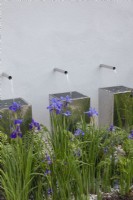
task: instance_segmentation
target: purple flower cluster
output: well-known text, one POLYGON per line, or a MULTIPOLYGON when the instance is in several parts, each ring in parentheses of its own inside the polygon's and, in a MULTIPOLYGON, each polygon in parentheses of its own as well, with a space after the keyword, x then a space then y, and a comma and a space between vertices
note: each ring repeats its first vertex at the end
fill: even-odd
POLYGON ((47 191, 48 196, 49 195, 52 195, 53 191, 50 187, 47 191))
POLYGON ((16 102, 13 102, 11 106, 9 106, 9 109, 14 112, 15 112, 21 109, 21 105, 16 102))
POLYGON ((20 125, 21 124, 23 120, 21 119, 15 119, 14 122, 15 125, 20 125))
POLYGON ((68 104, 72 102, 72 100, 68 94, 66 97, 60 97, 61 100, 65 102, 65 105, 63 106, 67 107, 68 104))
MULTIPOLYGON (((16 119, 14 120, 15 130, 13 130, 10 136, 10 138, 14 139, 15 138, 20 137, 20 138, 22 137, 22 133, 20 128, 20 124, 21 125, 23 120, 21 119, 16 119)), ((12 112, 16 112, 21 109, 21 104, 20 106, 17 102, 13 102, 11 106, 9 106, 9 110, 14 111, 12 112)), ((30 131, 31 130, 33 129, 40 130, 40 124, 33 119, 32 120, 32 121, 29 126, 30 131)), ((1 114, 0 116, 1 116, 0 118, 2 118, 1 114)))
POLYGON ((132 129, 129 136, 128 134, 128 138, 130 139, 133 139, 133 131, 132 129))
POLYGON ((63 104, 61 100, 56 98, 52 98, 51 100, 51 104, 46 108, 49 109, 50 112, 54 111, 57 113, 55 114, 60 114, 62 110, 63 106, 63 104))
POLYGON ((51 174, 51 170, 47 169, 46 170, 44 174, 46 176, 50 174, 51 174))
MULTIPOLYGON (((14 139, 18 137, 22 138, 22 133, 20 128, 21 122, 22 124, 22 119, 16 119, 14 120, 15 130, 14 129, 10 135, 10 138, 14 139)), ((10 110, 14 112, 16 112, 21 109, 21 105, 16 102, 14 102, 9 106, 9 110, 10 110)))
POLYGON ((109 126, 108 131, 112 131, 111 132, 115 131, 115 129, 114 125, 110 125, 110 128, 109 126))
POLYGON ((2 119, 2 115, 0 115, 0 119, 2 119))
POLYGON ((18 137, 22 138, 22 133, 20 128, 20 124, 19 123, 16 127, 16 129, 11 133, 10 138, 14 139, 18 137))
POLYGON ((46 160, 48 165, 52 164, 52 161, 49 155, 47 153, 45 159, 46 160))
POLYGON ((85 114, 88 114, 89 117, 98 116, 98 112, 94 109, 96 108, 90 108, 89 111, 86 111, 85 114))
POLYGON ((69 103, 71 103, 71 99, 68 95, 64 98, 65 97, 60 97, 60 99, 56 98, 52 98, 50 101, 50 105, 46 108, 49 109, 50 112, 55 111, 57 115, 58 114, 62 114, 61 113, 66 116, 70 116, 71 114, 71 112, 69 111, 65 111, 67 112, 63 113, 63 109, 66 108, 69 103))
POLYGON ((68 116, 66 117, 71 116, 71 112, 69 111, 65 111, 67 112, 63 113, 63 115, 68 116))
POLYGON ((76 136, 80 136, 80 135, 84 136, 84 132, 80 129, 77 129, 74 134, 76 136))
POLYGON ((32 121, 29 126, 29 128, 30 130, 37 129, 39 132, 40 128, 40 124, 33 119, 32 120, 32 121))

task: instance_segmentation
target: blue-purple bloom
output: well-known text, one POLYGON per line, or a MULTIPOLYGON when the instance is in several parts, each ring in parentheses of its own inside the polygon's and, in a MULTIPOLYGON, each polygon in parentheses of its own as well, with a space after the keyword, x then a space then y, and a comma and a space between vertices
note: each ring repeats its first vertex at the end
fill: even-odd
POLYGON ((22 133, 20 129, 20 126, 18 125, 15 130, 11 133, 10 138, 14 139, 18 137, 22 138, 22 133))
POLYGON ((51 174, 51 170, 47 169, 46 170, 44 174, 46 176, 50 174, 51 174))
POLYGON ((50 157, 47 153, 45 158, 47 162, 49 165, 53 163, 52 162, 50 157))
POLYGON ((2 119, 2 115, 0 115, 0 119, 2 119))
POLYGON ((80 136, 80 135, 84 136, 84 132, 80 129, 77 129, 74 134, 76 136, 80 136))
POLYGON ((87 114, 88 114, 89 117, 98 116, 98 112, 94 109, 96 108, 90 108, 89 111, 84 112, 87 114))
POLYGON ((72 100, 70 96, 68 94, 66 97, 62 97, 62 96, 59 98, 63 101, 65 101, 66 105, 67 105, 72 102, 72 100))
POLYGON ((51 101, 51 104, 46 108, 49 109, 50 112, 55 111, 56 111, 56 114, 60 114, 62 110, 63 106, 63 103, 61 102, 62 101, 57 98, 53 98, 49 101, 51 101))
POLYGON ((9 106, 9 109, 14 112, 16 112, 16 111, 21 109, 21 105, 16 102, 13 102, 11 106, 9 106))
POLYGON ((47 194, 50 195, 54 192, 53 191, 50 187, 47 191, 47 194))
POLYGON ((63 113, 63 115, 68 116, 66 117, 71 116, 71 112, 69 111, 65 111, 67 112, 63 113))
POLYGON ((37 130, 40 130, 40 124, 33 119, 32 120, 32 121, 29 126, 30 131, 31 130, 35 128, 37 128, 37 130))
POLYGON ((23 120, 21 119, 15 119, 14 122, 15 125, 19 124, 20 125, 21 124, 23 120))
POLYGON ((128 137, 129 139, 133 139, 133 130, 131 130, 130 135, 128 137))
POLYGON ((10 138, 15 139, 17 136, 17 131, 15 130, 11 133, 10 138))
POLYGON ((110 126, 108 130, 112 132, 113 131, 115 131, 115 128, 113 124, 111 125, 110 126))

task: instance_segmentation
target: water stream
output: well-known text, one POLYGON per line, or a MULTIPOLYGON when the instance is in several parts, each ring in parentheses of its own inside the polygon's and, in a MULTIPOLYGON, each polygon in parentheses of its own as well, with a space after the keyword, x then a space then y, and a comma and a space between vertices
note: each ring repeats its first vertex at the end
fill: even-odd
POLYGON ((66 73, 67 82, 68 88, 70 92, 70 97, 72 98, 71 83, 68 73, 67 75, 66 73))
POLYGON ((117 70, 115 68, 114 73, 117 73, 117 70))
POLYGON ((14 90, 13 79, 10 80, 11 88, 11 98, 13 101, 14 102, 15 93, 14 90))
POLYGON ((113 70, 116 82, 115 80, 116 83, 114 84, 117 86, 121 85, 120 81, 120 77, 118 72, 115 68, 115 70, 113 70))

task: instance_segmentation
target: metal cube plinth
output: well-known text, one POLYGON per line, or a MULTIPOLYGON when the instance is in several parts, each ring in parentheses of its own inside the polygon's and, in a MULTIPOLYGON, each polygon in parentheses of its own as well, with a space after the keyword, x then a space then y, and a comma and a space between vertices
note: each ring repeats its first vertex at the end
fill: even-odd
POLYGON ((101 88, 99 90, 99 126, 101 127, 105 126, 109 126, 112 124, 119 127, 124 128, 126 128, 133 125, 133 99, 132 88, 128 88, 124 86, 115 86, 111 87, 101 88))
POLYGON ((89 110, 90 106, 90 97, 88 97, 76 91, 72 91, 72 92, 59 93, 55 94, 50 94, 49 97, 50 101, 53 98, 57 98, 59 99, 61 97, 66 97, 68 94, 72 100, 72 101, 69 105, 68 110, 70 110, 72 114, 72 116, 71 121, 72 119, 71 126, 71 130, 75 128, 76 124, 81 121, 81 117, 83 117, 84 116, 85 118, 86 123, 89 123, 90 121, 89 117, 86 115, 84 115, 84 113, 85 112, 89 110))
POLYGON ((21 107, 21 108, 17 114, 17 118, 22 119, 23 121, 21 125, 21 129, 22 133, 25 133, 28 129, 29 131, 29 124, 31 123, 32 117, 32 106, 25 101, 24 99, 20 98, 14 98, 16 99, 12 99, 0 100, 0 113, 2 116, 2 118, 0 120, 0 130, 7 133, 8 134, 10 134, 12 128, 14 117, 13 111, 9 110, 9 106, 11 106, 13 102, 14 102, 18 103, 21 107))

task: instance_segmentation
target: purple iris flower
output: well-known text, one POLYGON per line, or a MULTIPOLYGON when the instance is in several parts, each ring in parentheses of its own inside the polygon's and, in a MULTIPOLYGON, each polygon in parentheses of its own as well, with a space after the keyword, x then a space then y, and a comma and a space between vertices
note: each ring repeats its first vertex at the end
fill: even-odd
POLYGON ((17 133, 19 137, 22 137, 22 133, 20 129, 20 128, 19 124, 16 128, 17 133))
POLYGON ((50 195, 54 192, 53 191, 50 187, 47 191, 48 195, 50 195))
POLYGON ((46 156, 47 157, 45 157, 47 162, 49 165, 53 163, 52 162, 50 157, 47 153, 46 156))
POLYGON ((52 173, 51 172, 49 169, 48 169, 47 168, 44 174, 46 176, 52 173))
POLYGON ((19 126, 22 122, 22 119, 15 119, 14 122, 15 125, 19 124, 19 126))
POLYGON ((133 139, 133 130, 131 130, 130 135, 128 137, 129 139, 133 139))
POLYGON ((68 94, 66 97, 60 97, 60 98, 63 102, 63 106, 65 109, 68 105, 68 104, 72 102, 72 100, 68 94))
POLYGON ((11 133, 10 138, 15 139, 17 137, 23 138, 22 137, 22 135, 19 124, 16 128, 16 130, 15 130, 11 133))
POLYGON ((16 130, 12 132, 10 136, 10 138, 15 139, 17 136, 17 131, 16 130))
POLYGON ((76 136, 80 136, 80 135, 84 136, 84 132, 80 129, 77 129, 74 134, 76 136))
POLYGON ((71 104, 72 100, 70 96, 68 95, 65 97, 61 97, 59 98, 63 101, 65 101, 66 105, 67 106, 70 102, 71 104))
POLYGON ((94 109, 96 108, 90 108, 89 111, 88 111, 84 113, 88 114, 89 117, 98 116, 98 112, 94 109))
POLYGON ((29 126, 29 129, 32 130, 33 128, 37 128, 37 130, 40 130, 40 124, 37 122, 33 120, 35 119, 32 119, 32 121, 29 126))
POLYGON ((108 130, 112 132, 113 131, 115 131, 115 129, 114 125, 110 125, 109 129, 108 130))
POLYGON ((2 115, 0 115, 0 119, 2 119, 2 115))
POLYGON ((66 97, 66 101, 67 103, 71 103, 72 101, 71 97, 68 95, 66 97))
POLYGON ((62 110, 63 106, 63 103, 61 102, 62 101, 56 98, 53 98, 49 101, 51 101, 51 104, 46 108, 49 109, 50 112, 55 111, 56 111, 56 114, 60 114, 62 110))
POLYGON ((13 102, 11 106, 9 106, 9 109, 13 111, 13 112, 17 112, 16 111, 21 109, 21 104, 20 106, 17 102, 13 102))
POLYGON ((69 111, 65 111, 67 112, 63 113, 63 115, 67 116, 71 116, 71 112, 69 111))

